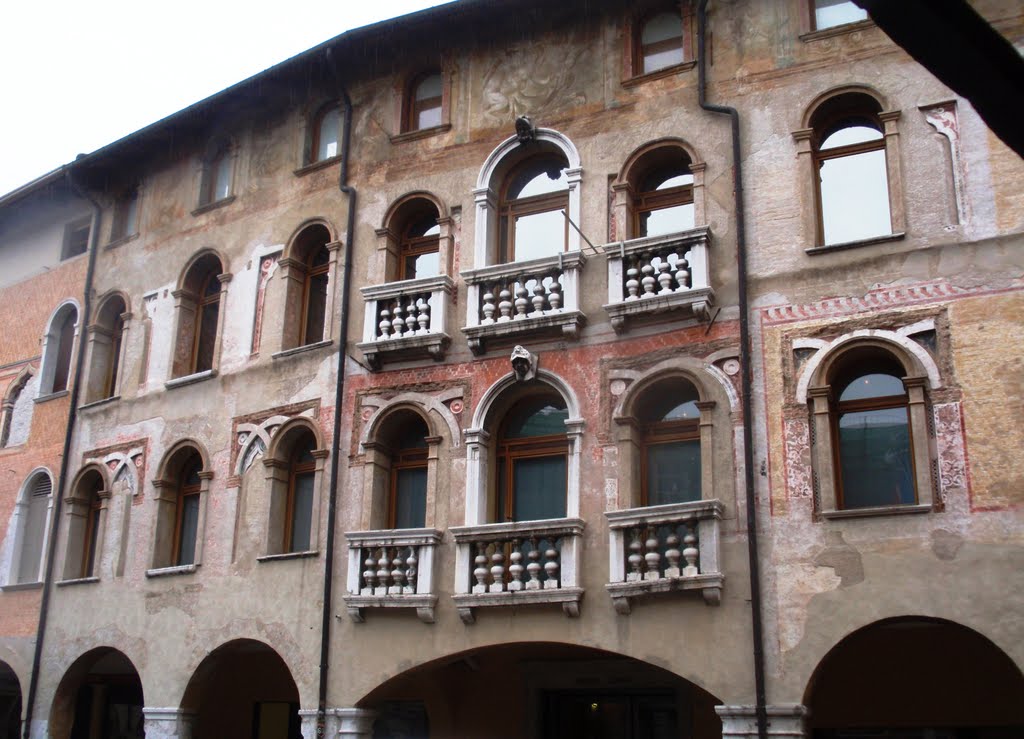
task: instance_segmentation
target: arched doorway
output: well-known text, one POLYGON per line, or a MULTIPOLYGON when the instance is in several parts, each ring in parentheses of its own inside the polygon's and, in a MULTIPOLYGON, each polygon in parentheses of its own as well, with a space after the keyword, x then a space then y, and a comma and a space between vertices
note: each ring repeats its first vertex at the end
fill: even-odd
POLYGON ((141 681, 133 664, 121 651, 108 647, 101 647, 90 651, 78 658, 67 671, 59 684, 51 710, 48 735, 53 739, 142 739, 144 732, 142 708, 144 704, 141 681))
POLYGON ((14 671, 7 663, 0 661, 0 736, 13 738, 19 736, 22 708, 22 697, 20 683, 14 671))
POLYGON ((1024 736, 1024 676, 1011 659, 985 636, 950 621, 907 616, 878 622, 852 633, 835 646, 818 665, 806 691, 805 702, 809 709, 808 727, 815 739, 860 739, 867 736, 879 739, 1007 739, 1024 736))
POLYGON ((301 739, 298 711, 298 689, 284 660, 270 646, 248 638, 227 642, 210 653, 193 673, 182 700, 182 708, 193 715, 193 735, 205 739, 301 739))
POLYGON ((471 736, 492 739, 519 739, 526 736, 542 739, 699 739, 721 736, 721 725, 713 708, 720 701, 696 685, 668 671, 638 660, 596 649, 556 643, 516 643, 476 649, 446 657, 409 670, 380 685, 359 702, 359 707, 377 711, 373 739, 451 739, 471 736))

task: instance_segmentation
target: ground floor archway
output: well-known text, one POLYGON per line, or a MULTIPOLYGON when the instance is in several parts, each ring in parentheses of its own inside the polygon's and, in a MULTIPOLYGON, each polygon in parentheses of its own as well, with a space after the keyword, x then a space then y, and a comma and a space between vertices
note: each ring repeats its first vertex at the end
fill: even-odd
POLYGON ((815 670, 804 698, 809 711, 808 729, 814 739, 939 739, 1009 739, 1024 736, 1024 676, 1011 659, 989 639, 970 629, 949 621, 912 617, 878 621, 847 636, 828 653, 815 670))
POLYGON ((277 652, 269 646, 256 640, 241 639, 226 643, 209 654, 194 672, 186 688, 181 707, 191 716, 193 737, 197 739, 302 739, 298 713, 299 701, 298 689, 286 664, 277 652))
POLYGON ((22 696, 20 683, 15 672, 7 663, 0 661, 0 736, 14 738, 20 735, 22 707, 22 696))
POLYGON ((411 669, 382 684, 358 703, 360 707, 376 711, 373 739, 445 739, 471 736, 492 739, 677 739, 720 737, 722 728, 713 707, 721 701, 691 682, 649 663, 596 649, 556 643, 516 643, 473 649, 411 669))
POLYGON ((119 650, 109 647, 101 647, 90 651, 78 658, 66 671, 56 691, 49 720, 49 736, 53 739, 142 739, 145 735, 142 709, 144 704, 142 684, 133 663, 119 650))

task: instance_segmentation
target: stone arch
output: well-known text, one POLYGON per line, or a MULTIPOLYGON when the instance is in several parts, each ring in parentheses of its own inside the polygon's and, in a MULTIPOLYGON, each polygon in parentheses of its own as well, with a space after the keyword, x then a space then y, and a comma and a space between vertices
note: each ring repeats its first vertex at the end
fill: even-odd
POLYGON ((20 735, 23 706, 23 697, 22 682, 15 667, 8 658, 7 649, 0 656, 0 735, 13 738, 20 735))
POLYGON ((94 312, 94 321, 99 322, 110 304, 110 301, 120 298, 124 306, 124 312, 131 312, 131 301, 130 297, 125 291, 117 289, 113 289, 106 292, 98 298, 94 312))
POLYGON ((735 407, 735 390, 729 382, 718 373, 710 371, 712 367, 698 359, 687 357, 675 357, 661 362, 641 372, 633 370, 614 371, 608 375, 611 380, 621 379, 630 383, 622 393, 613 411, 613 418, 632 415, 637 401, 651 386, 676 375, 690 381, 698 391, 701 401, 727 401, 723 404, 730 409, 735 407))
POLYGON ((324 217, 318 216, 304 219, 292 232, 285 244, 282 254, 282 258, 302 258, 302 254, 296 254, 296 247, 297 243, 307 229, 320 227, 326 230, 328 244, 337 240, 337 230, 330 220, 324 217))
MULTIPOLYGON (((511 372, 495 382, 481 397, 473 416, 471 429, 481 429, 494 420, 490 417, 495 408, 496 402, 505 391, 517 384, 515 373, 511 372)), ((536 375, 536 382, 549 386, 561 395, 566 404, 569 414, 569 419, 567 423, 582 422, 581 406, 574 390, 562 377, 550 371, 543 369, 538 369, 536 375)))
POLYGON ((816 111, 824 104, 830 100, 845 95, 856 94, 865 95, 875 100, 882 111, 888 110, 888 103, 884 95, 872 87, 861 84, 848 84, 833 87, 817 95, 805 108, 801 120, 801 128, 806 129, 811 127, 811 121, 816 111))
POLYGON ((436 208, 439 220, 449 217, 448 209, 444 201, 434 194, 425 190, 419 190, 406 193, 393 201, 387 210, 381 224, 381 228, 391 228, 394 224, 396 217, 400 217, 402 211, 411 202, 417 200, 425 200, 436 208))
POLYGON ((95 721, 104 727, 104 736, 110 735, 116 731, 119 736, 144 736, 143 706, 145 706, 142 682, 133 661, 123 652, 111 646, 98 646, 79 656, 65 671, 56 690, 50 711, 47 735, 53 739, 70 739, 77 724, 90 725, 95 721), (101 715, 93 715, 98 708, 101 715), (113 723, 113 732, 107 728, 113 723), (87 690, 89 695, 80 695, 87 690))
POLYGON ((323 432, 318 425, 312 419, 302 416, 298 416, 289 419, 280 425, 270 440, 265 459, 270 459, 278 461, 286 461, 288 455, 291 451, 290 446, 293 442, 295 437, 305 431, 310 431, 314 435, 316 449, 326 450, 323 432))
POLYGON ((441 429, 446 429, 448 434, 447 442, 454 448, 461 446, 461 436, 459 424, 449 405, 454 401, 462 399, 462 388, 450 388, 437 395, 412 392, 407 392, 386 400, 373 396, 362 399, 363 408, 373 408, 372 414, 364 424, 360 440, 361 446, 379 436, 382 425, 393 412, 404 407, 421 414, 432 435, 440 435, 441 429))
MULTIPOLYGON (((499 144, 488 156, 480 171, 476 185, 477 189, 490 187, 495 176, 500 170, 502 162, 509 154, 515 151, 520 145, 517 135, 512 135, 499 144)), ((565 134, 553 129, 537 128, 535 134, 535 141, 549 143, 562 152, 566 158, 569 169, 578 169, 581 165, 579 153, 575 145, 565 134)))
POLYGON ((845 635, 824 654, 813 670, 805 688, 804 703, 809 709, 809 730, 814 731, 829 730, 940 729, 977 729, 988 726, 1009 730, 1008 735, 1024 731, 1024 675, 1007 653, 984 635, 957 622, 932 617, 907 615, 871 622, 845 635), (851 685, 856 685, 857 700, 850 700, 851 685))
POLYGON ((190 450, 198 453, 202 460, 204 472, 208 472, 212 476, 213 472, 211 467, 209 454, 203 444, 194 438, 186 438, 175 442, 164 454, 157 468, 154 483, 158 481, 169 484, 174 482, 179 471, 174 465, 182 463, 190 450))

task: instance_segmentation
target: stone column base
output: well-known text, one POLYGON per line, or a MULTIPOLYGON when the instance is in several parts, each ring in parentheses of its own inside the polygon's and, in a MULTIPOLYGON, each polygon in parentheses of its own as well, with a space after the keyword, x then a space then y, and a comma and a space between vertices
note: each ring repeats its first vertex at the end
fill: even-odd
MULTIPOLYGON (((800 704, 766 705, 767 721, 767 735, 774 738, 785 739, 802 739, 806 736, 804 722, 807 712, 807 708, 800 704)), ((745 739, 758 737, 756 710, 754 706, 746 705, 720 705, 714 707, 722 722, 722 739, 745 739)))
POLYGON ((144 728, 147 739, 192 739, 195 716, 193 712, 178 708, 168 707, 144 707, 142 710, 144 718, 144 728))
POLYGON ((331 708, 324 711, 324 734, 317 734, 318 722, 318 711, 314 709, 303 709, 299 711, 303 739, 372 739, 373 725, 378 713, 371 710, 355 708, 331 708))

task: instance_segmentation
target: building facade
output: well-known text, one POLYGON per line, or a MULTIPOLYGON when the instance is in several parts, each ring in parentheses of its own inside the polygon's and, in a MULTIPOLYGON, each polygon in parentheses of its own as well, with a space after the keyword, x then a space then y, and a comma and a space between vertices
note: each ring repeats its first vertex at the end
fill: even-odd
MULTIPOLYGON (((3 402, 10 477, 5 488, 3 655, 31 737, 704 737, 756 735, 761 722, 776 736, 1015 737, 1024 727, 1021 464, 1024 167, 970 108, 895 45, 850 3, 838 2, 624 3, 504 4, 474 0, 352 31, 69 165, 66 179, 95 236, 90 254, 5 289, 1 311, 22 316, 25 291, 54 296, 4 349, 8 385, 35 401, 31 433, 10 391, 3 402), (39 535, 33 527, 33 470, 61 466, 39 535), (27 542, 40 539, 39 587, 20 591, 27 542)), ((1024 15, 1014 3, 979 1, 973 7, 1010 42, 1024 42, 1024 15)), ((4 202, 11 222, 31 217, 23 199, 4 202)), ((29 244, 18 234, 3 251, 14 261, 29 244)))

